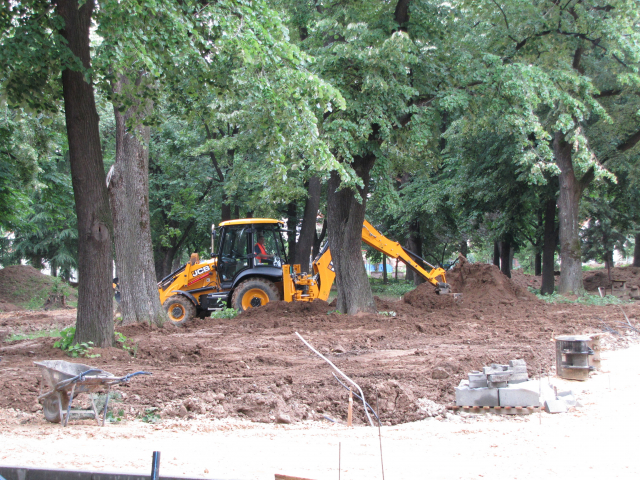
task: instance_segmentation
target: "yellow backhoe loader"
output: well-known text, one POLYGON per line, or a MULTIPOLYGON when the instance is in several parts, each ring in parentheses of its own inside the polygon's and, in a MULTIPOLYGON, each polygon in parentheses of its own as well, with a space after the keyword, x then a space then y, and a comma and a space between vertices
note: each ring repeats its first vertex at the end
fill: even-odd
MULTIPOLYGON (((160 299, 172 323, 178 325, 186 323, 195 316, 206 317, 212 312, 229 306, 242 311, 264 305, 270 301, 283 300, 288 302, 299 301, 327 300, 335 277, 329 247, 327 242, 312 263, 310 273, 302 272, 300 265, 288 265, 282 235, 285 231, 283 222, 274 219, 250 218, 226 221, 220 224, 218 250, 213 249, 217 231, 212 225, 211 250, 211 259, 203 261, 194 252, 189 262, 158 282, 160 299)), ((362 241, 390 257, 401 261, 435 287, 436 292, 443 294, 450 293, 450 288, 446 281, 444 269, 435 267, 378 232, 369 222, 365 221, 362 230, 362 241), (417 260, 429 266, 427 271, 417 260)))

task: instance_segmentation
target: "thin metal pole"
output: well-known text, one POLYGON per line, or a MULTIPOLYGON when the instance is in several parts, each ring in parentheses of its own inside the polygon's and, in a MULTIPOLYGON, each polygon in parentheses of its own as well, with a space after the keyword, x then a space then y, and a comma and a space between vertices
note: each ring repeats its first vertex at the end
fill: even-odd
POLYGON ((159 479, 160 457, 160 451, 154 451, 152 455, 152 463, 151 480, 157 480, 159 479))
POLYGON ((336 371, 344 378, 350 383, 356 387, 360 393, 362 399, 365 412, 371 426, 374 427, 374 425, 367 408, 367 404, 365 400, 364 394, 361 388, 352 380, 336 367, 333 363, 320 353, 314 348, 297 332, 295 333, 305 345, 325 361, 336 371))
POLYGON ((378 400, 379 396, 377 390, 376 392, 376 406, 378 422, 379 437, 380 453, 381 460, 382 478, 384 480, 384 470, 383 457, 382 451, 381 430, 381 424, 379 416, 379 404, 378 400))
POLYGON ((341 479, 341 442, 339 442, 339 480, 341 479))

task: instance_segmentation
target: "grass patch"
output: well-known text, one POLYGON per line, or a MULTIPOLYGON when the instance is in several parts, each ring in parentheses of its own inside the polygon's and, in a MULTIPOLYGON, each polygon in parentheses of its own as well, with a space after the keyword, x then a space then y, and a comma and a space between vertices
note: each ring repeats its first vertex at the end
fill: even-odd
POLYGON ((406 282, 403 280, 397 280, 389 278, 387 284, 383 283, 382 279, 370 278, 369 280, 373 295, 384 297, 390 297, 397 298, 402 296, 415 288, 415 284, 406 282))
POLYGON ((627 303, 629 303, 613 295, 605 295, 603 298, 598 295, 585 294, 574 299, 568 298, 563 295, 556 293, 549 295, 540 295, 539 290, 531 289, 531 290, 536 296, 538 298, 548 303, 565 304, 579 304, 599 306, 612 305, 617 305, 627 303))
POLYGON ((55 328, 48 330, 42 330, 28 333, 24 333, 18 332, 5 337, 4 341, 8 343, 16 341, 33 339, 47 337, 53 338, 57 338, 61 337, 61 330, 55 328))
POLYGON ((211 318, 222 319, 231 319, 236 317, 239 313, 239 311, 233 308, 228 308, 226 307, 221 310, 217 311, 213 311, 210 316, 211 318))

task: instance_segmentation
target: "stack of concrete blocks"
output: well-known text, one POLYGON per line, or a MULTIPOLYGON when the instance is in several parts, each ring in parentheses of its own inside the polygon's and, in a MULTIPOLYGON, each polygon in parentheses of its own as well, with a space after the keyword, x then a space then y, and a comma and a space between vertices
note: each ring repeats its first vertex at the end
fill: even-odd
POLYGON ((493 364, 488 367, 484 367, 482 372, 473 370, 468 376, 468 380, 462 380, 460 384, 456 389, 456 406, 486 406, 493 407, 540 406, 540 387, 538 381, 529 381, 525 360, 510 360, 508 365, 493 364))

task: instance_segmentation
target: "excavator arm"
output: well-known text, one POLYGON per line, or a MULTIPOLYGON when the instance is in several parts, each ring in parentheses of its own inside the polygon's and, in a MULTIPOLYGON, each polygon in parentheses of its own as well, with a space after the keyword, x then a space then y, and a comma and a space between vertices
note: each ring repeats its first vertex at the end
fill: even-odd
POLYGON ((450 286, 446 283, 445 272, 444 268, 435 267, 414 254, 406 250, 397 242, 390 240, 375 229, 366 219, 363 224, 362 233, 362 241, 373 248, 389 257, 400 260, 415 272, 436 287, 436 292, 440 294, 445 294, 450 293, 450 286), (431 268, 428 272, 423 266, 416 262, 413 257, 418 258, 431 268))
MULTIPOLYGON (((312 263, 313 274, 302 273, 299 265, 283 265, 283 296, 285 301, 312 301, 317 298, 327 301, 335 276, 329 247, 326 243, 312 263)), ((362 241, 373 248, 392 258, 400 260, 424 279, 434 285, 437 293, 442 294, 450 294, 450 286, 446 283, 445 270, 431 265, 423 259, 405 249, 397 242, 390 240, 375 229, 369 222, 365 220, 362 229, 362 241), (413 259, 418 258, 432 269, 428 271, 413 259)))

